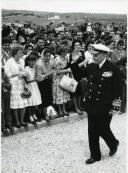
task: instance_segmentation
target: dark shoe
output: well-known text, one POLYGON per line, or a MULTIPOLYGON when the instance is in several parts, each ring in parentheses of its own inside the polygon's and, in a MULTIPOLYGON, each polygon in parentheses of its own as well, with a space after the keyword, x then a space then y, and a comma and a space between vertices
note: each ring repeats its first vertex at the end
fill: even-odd
POLYGON ((84 113, 80 110, 75 112, 79 114, 80 114, 80 115, 84 113))
POLYGON ((91 164, 97 161, 98 161, 102 160, 100 159, 91 158, 86 160, 86 164, 91 164))
POLYGON ((64 117, 64 114, 59 114, 59 117, 64 117))
POLYGON ((21 128, 21 126, 16 124, 15 127, 17 128, 21 128))
POLYGON ((21 123, 21 127, 22 126, 26 128, 28 127, 28 124, 26 123, 21 123))
POLYGON ((58 113, 56 117, 55 118, 55 119, 60 118, 60 115, 58 113))
POLYGON ((70 114, 68 113, 64 113, 64 116, 70 116, 70 114))
POLYGON ((109 155, 110 156, 114 155, 117 151, 118 145, 119 145, 119 141, 117 140, 115 148, 112 150, 110 150, 109 155))
POLYGON ((34 125, 35 123, 35 121, 30 121, 30 123, 34 125))
POLYGON ((80 107, 81 112, 82 111, 84 111, 86 110, 82 107, 80 107))
POLYGON ((44 119, 38 117, 36 121, 39 122, 40 122, 44 119))
POLYGON ((83 113, 80 109, 76 108, 78 109, 75 109, 75 112, 79 114, 83 114, 83 113))
POLYGON ((9 131, 5 128, 3 128, 2 131, 4 136, 9 136, 10 135, 9 131))

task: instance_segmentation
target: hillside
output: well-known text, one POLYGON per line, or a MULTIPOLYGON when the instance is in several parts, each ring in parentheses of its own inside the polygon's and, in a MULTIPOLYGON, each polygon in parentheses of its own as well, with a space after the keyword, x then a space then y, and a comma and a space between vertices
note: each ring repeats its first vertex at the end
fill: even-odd
POLYGON ((20 24, 30 23, 38 25, 40 25, 44 26, 50 23, 53 20, 48 20, 49 17, 54 17, 52 16, 57 15, 61 18, 58 20, 54 20, 55 23, 60 23, 58 22, 63 21, 67 23, 86 22, 91 21, 89 22, 93 22, 110 23, 115 22, 115 24, 124 23, 128 22, 127 21, 127 15, 119 14, 105 14, 87 13, 63 13, 45 12, 34 11, 16 10, 7 10, 3 9, 2 12, 2 23, 22 23, 20 24))

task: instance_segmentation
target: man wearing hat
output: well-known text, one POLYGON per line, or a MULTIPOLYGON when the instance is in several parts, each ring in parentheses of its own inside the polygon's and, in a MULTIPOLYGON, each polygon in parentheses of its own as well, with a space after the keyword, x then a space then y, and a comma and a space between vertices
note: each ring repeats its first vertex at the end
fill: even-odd
POLYGON ((88 116, 88 133, 89 145, 91 156, 87 161, 86 159, 86 164, 91 164, 97 161, 101 161, 101 154, 99 142, 99 137, 102 137, 110 150, 109 152, 109 156, 111 156, 115 154, 116 153, 119 142, 115 137, 112 132, 110 128, 110 124, 112 116, 114 112, 114 111, 118 111, 120 105, 121 85, 121 75, 119 69, 118 69, 110 62, 106 59, 107 53, 110 52, 110 49, 104 45, 96 44, 93 45, 94 50, 92 52, 94 56, 94 59, 95 63, 93 63, 89 64, 86 68, 79 68, 77 64, 78 63, 72 62, 68 65, 70 66, 74 76, 77 80, 77 78, 86 77, 88 80, 87 92, 85 98, 85 111, 87 112, 88 116))

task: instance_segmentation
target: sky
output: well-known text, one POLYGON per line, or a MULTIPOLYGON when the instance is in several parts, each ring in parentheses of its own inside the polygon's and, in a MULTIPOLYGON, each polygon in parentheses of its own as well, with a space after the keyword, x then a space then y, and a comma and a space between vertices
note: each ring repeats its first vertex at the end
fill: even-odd
POLYGON ((1 9, 14 9, 26 10, 39 11, 58 12, 80 12, 101 13, 105 13, 122 14, 127 14, 128 12, 128 4, 127 0, 87 0, 58 0, 60 1, 54 0, 21 0, 1 0, 0 5, 1 5, 1 9))

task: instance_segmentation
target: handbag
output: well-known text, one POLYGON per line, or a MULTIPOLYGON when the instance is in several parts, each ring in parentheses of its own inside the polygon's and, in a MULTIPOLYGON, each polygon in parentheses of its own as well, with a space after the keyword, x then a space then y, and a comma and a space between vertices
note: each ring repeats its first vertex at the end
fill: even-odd
POLYGON ((70 76, 64 75, 61 80, 60 83, 60 87, 64 89, 73 93, 76 91, 76 86, 77 88, 78 83, 75 79, 68 77, 70 76))
POLYGON ((25 84, 24 85, 23 92, 21 93, 21 97, 25 99, 30 98, 32 94, 31 93, 31 92, 25 84))

